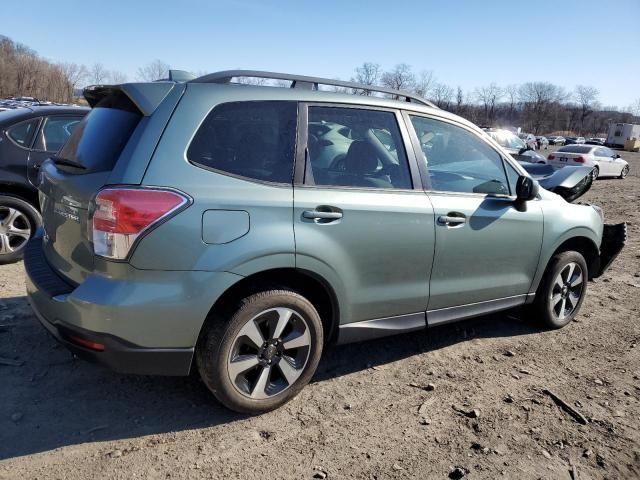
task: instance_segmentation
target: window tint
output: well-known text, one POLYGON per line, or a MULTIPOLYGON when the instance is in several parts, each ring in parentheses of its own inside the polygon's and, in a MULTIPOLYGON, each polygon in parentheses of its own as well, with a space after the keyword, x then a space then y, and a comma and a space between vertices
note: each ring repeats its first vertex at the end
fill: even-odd
POLYGON ((310 163, 307 167, 305 183, 317 185, 396 189, 408 189, 412 187, 407 159, 395 114, 391 112, 350 108, 328 107, 309 107, 308 144, 310 163), (319 136, 318 124, 328 128, 319 136))
POLYGON ((85 167, 84 173, 112 170, 121 153, 132 135, 142 116, 132 102, 124 94, 119 93, 103 98, 78 124, 73 127, 71 135, 57 155, 68 161, 85 167))
POLYGON ((236 102, 219 105, 210 112, 196 134, 187 152, 187 158, 195 164, 233 174, 258 180, 282 183, 292 183, 297 117, 297 104, 293 102, 236 102))
POLYGON ((42 134, 39 140, 40 144, 35 147, 51 152, 57 152, 63 145, 70 136, 77 125, 78 125, 82 117, 48 117, 42 130, 42 134))
POLYGON ((40 119, 36 118, 31 120, 25 121, 17 124, 11 127, 7 130, 7 135, 15 142, 22 147, 29 148, 31 145, 31 141, 36 130, 40 119))
POLYGON ((423 117, 411 116, 411 120, 421 146, 424 161, 428 170, 431 190, 458 192, 488 194, 509 194, 509 188, 502 159, 498 153, 481 139, 464 129, 447 123, 423 117))
POLYGON ((589 146, 571 145, 567 146, 564 146, 557 150, 557 152, 576 153, 582 154, 586 154, 590 152, 593 147, 589 146))

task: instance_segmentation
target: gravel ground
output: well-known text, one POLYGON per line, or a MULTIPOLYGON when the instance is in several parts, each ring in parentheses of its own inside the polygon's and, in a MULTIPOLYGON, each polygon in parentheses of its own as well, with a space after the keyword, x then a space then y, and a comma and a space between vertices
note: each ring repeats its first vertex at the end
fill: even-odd
POLYGON ((312 384, 284 408, 255 418, 230 413, 216 403, 198 379, 122 376, 72 357, 43 331, 25 303, 23 265, 0 266, 0 357, 18 361, 17 366, 0 366, 0 478, 208 478, 461 478, 571 479, 575 472, 581 478, 640 478, 640 328, 637 322, 640 304, 640 193, 640 154, 622 153, 631 162, 631 175, 625 180, 599 180, 583 200, 603 206, 608 222, 629 221, 629 244, 606 275, 589 286, 588 296, 576 321, 560 331, 544 331, 523 320, 519 310, 436 328, 425 333, 329 349, 312 384), (547 388, 589 419, 586 425, 579 423, 543 392, 547 388))

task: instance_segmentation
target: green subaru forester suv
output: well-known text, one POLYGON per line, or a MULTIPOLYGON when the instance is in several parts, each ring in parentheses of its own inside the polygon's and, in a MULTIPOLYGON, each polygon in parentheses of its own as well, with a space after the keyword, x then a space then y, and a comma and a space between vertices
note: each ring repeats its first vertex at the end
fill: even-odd
POLYGON ((543 189, 494 141, 472 123, 439 109, 411 93, 311 77, 252 71, 229 71, 178 81, 176 72, 166 81, 89 87, 84 94, 92 108, 59 153, 41 166, 39 192, 44 224, 25 252, 28 298, 44 328, 75 353, 126 373, 187 375, 194 367, 219 401, 235 411, 257 413, 277 408, 297 394, 312 378, 326 344, 358 341, 415 330, 524 305, 541 324, 554 329, 566 325, 579 311, 589 279, 600 276, 624 246, 626 225, 605 225, 599 207, 571 204, 543 189), (237 84, 244 76, 289 81, 291 88, 237 84), (333 85, 366 95, 325 92, 319 85, 333 85))

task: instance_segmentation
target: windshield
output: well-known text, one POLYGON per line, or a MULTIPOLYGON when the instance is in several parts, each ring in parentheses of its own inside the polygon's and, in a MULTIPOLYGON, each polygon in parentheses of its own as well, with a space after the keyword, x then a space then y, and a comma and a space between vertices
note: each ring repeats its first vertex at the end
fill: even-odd
POLYGON ((514 134, 508 131, 490 131, 492 132, 487 132, 499 145, 505 148, 515 149, 519 150, 525 147, 524 141, 514 134))

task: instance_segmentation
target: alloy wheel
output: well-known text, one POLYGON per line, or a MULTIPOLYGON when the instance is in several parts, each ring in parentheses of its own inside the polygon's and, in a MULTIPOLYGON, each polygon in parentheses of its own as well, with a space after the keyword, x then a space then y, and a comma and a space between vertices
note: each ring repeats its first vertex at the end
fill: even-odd
POLYGON ((627 166, 625 166, 622 170, 620 176, 620 178, 625 178, 627 175, 629 171, 629 167, 627 166))
POLYGON ((293 385, 303 372, 308 361, 311 348, 311 337, 309 325, 302 315, 290 308, 281 307, 265 310, 248 321, 240 330, 234 339, 227 363, 227 371, 232 384, 238 392, 252 399, 266 399, 281 393, 293 385))
POLYGON ((572 262, 566 265, 558 274, 553 284, 550 295, 551 308, 555 317, 559 320, 563 320, 572 315, 575 311, 582 295, 585 280, 582 269, 579 264, 572 262))
POLYGON ((13 253, 24 248, 31 236, 31 224, 27 216, 21 211, 12 207, 0 206, 0 255, 5 255, 13 253))

